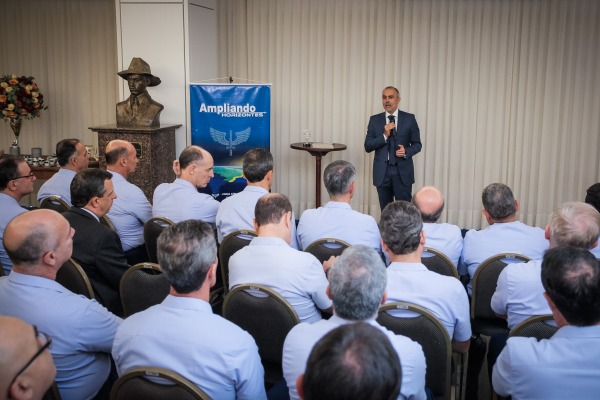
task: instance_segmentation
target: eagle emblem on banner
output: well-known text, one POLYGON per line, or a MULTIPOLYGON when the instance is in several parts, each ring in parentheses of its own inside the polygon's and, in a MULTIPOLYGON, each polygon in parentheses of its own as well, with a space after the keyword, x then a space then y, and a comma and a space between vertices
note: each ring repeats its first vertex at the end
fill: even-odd
POLYGON ((251 132, 251 128, 249 127, 243 130, 233 133, 232 130, 229 130, 229 137, 227 137, 227 133, 223 132, 210 128, 210 134, 214 142, 224 145, 229 152, 229 156, 232 157, 232 152, 236 146, 241 144, 247 141, 250 136, 251 132), (235 140, 232 138, 235 134, 235 140))

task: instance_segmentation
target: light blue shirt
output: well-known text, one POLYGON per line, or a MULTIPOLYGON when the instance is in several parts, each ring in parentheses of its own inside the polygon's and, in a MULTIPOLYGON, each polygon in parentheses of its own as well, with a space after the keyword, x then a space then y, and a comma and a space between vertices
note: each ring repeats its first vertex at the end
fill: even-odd
MULTIPOLYGON (((388 284, 387 289, 388 298, 386 303, 396 302, 400 301, 413 303, 426 309, 436 316, 445 327, 450 338, 459 341, 465 341, 471 338, 470 311, 468 297, 463 286, 458 279, 429 271, 422 263, 408 263, 392 262, 387 269, 388 284)), ((393 315, 401 317, 415 317, 414 313, 409 311, 394 311, 393 315)))
POLYGON ((512 400, 529 399, 538 399, 559 400, 570 399, 587 400, 598 399, 600 391, 600 326, 579 327, 573 326, 564 326, 557 331, 552 338, 538 341, 534 338, 518 337, 509 338, 505 347, 499 356, 493 369, 492 379, 494 389, 500 396, 512 396, 512 400))
MULTIPOLYGON (((590 250, 590 251, 595 257, 600 259, 600 244, 595 247, 591 249, 590 250)), ((600 237, 599 239, 599 244, 600 242, 600 237)))
POLYGON ((120 376, 134 368, 148 365, 169 369, 183 376, 197 385, 213 399, 265 399, 264 372, 254 339, 246 332, 232 323, 213 313, 209 303, 199 299, 168 295, 162 303, 128 317, 123 323, 116 334, 112 353, 120 376))
POLYGON ((20 318, 51 336, 53 341, 50 351, 57 369, 56 381, 63 400, 81 400, 93 398, 107 379, 110 369, 110 354, 115 334, 122 320, 111 313, 98 303, 83 296, 74 294, 55 281, 41 277, 22 274, 12 271, 8 277, 0 278, 0 315, 6 315, 20 318))
POLYGON ((161 184, 155 189, 153 197, 153 206, 152 213, 153 217, 165 217, 176 223, 185 220, 193 219, 200 220, 213 224, 215 223, 216 214, 220 203, 211 196, 203 193, 199 193, 192 183, 183 179, 177 178, 174 182, 161 184))
MULTIPOLYGON (((298 376, 304 373, 307 361, 313 346, 325 335, 332 330, 343 325, 355 322, 343 319, 335 315, 328 320, 322 320, 312 324, 302 323, 295 326, 287 336, 284 344, 282 361, 284 376, 288 386, 291 400, 299 399, 296 386, 296 380, 298 376)), ((400 394, 398 399, 426 399, 425 384, 426 362, 421 345, 404 336, 397 335, 380 325, 373 319, 363 321, 382 331, 386 335, 397 352, 400 359, 402 372, 400 394)))
POLYGON ((510 264, 505 267, 499 276, 496 289, 491 300, 491 307, 496 314, 507 316, 508 327, 511 329, 528 318, 533 316, 551 314, 550 308, 546 300, 543 295, 545 291, 541 281, 541 269, 542 259, 530 261, 526 263, 520 263, 510 264))
MULTIPOLYGON (((446 223, 423 223, 423 230, 425 233, 426 246, 432 248, 441 252, 451 260, 455 267, 459 266, 459 261, 463 247, 463 240, 460 228, 458 226, 446 223)), ((423 258, 428 256, 424 253, 423 258)))
MULTIPOLYGON (((488 258, 501 253, 519 253, 531 259, 542 259, 544 252, 548 249, 549 244, 544 235, 544 230, 536 227, 531 227, 518 221, 513 222, 499 223, 495 223, 484 229, 479 231, 472 229, 467 232, 463 241, 463 250, 461 263, 467 269, 472 281, 473 277, 480 264, 488 258)), ((471 292, 472 282, 468 285, 469 295, 471 292)))
MULTIPOLYGON (((240 192, 224 199, 220 204, 216 217, 216 223, 218 238, 220 244, 225 236, 237 230, 242 229, 254 230, 254 221, 256 204, 260 198, 269 193, 269 191, 262 187, 248 185, 240 192)), ((296 231, 295 218, 292 211, 292 233, 290 246, 298 250, 299 248, 296 231)))
POLYGON ((377 223, 372 216, 351 209, 350 204, 343 202, 329 201, 325 206, 314 209, 309 209, 304 211, 301 216, 298 227, 298 236, 301 248, 305 249, 312 243, 317 240, 325 238, 333 238, 342 240, 352 245, 365 245, 371 247, 381 255, 381 238, 377 223))
POLYGON ((72 181, 76 174, 76 172, 65 168, 60 168, 58 172, 45 182, 39 189, 37 197, 38 202, 41 202, 43 199, 52 195, 58 195, 71 207, 71 201, 70 186, 72 181))
POLYGON ((144 244, 143 229, 144 225, 152 216, 152 207, 141 189, 135 185, 127 181, 123 176, 116 172, 109 169, 113 176, 112 180, 117 197, 113 202, 112 206, 107 215, 115 227, 116 231, 119 236, 124 252, 132 249, 144 244))
POLYGON ((8 275, 12 269, 12 263, 5 250, 3 243, 4 232, 9 222, 15 217, 28 211, 20 206, 16 199, 4 193, 0 193, 0 260, 4 271, 4 275, 8 275))
POLYGON ((326 294, 328 283, 322 265, 313 255, 293 249, 283 239, 272 237, 254 237, 249 245, 236 252, 229 260, 229 283, 230 289, 242 284, 257 284, 266 286, 277 292, 286 299, 295 310, 302 322, 314 322, 320 320, 321 316, 317 308, 326 309, 330 307, 332 303, 326 294))

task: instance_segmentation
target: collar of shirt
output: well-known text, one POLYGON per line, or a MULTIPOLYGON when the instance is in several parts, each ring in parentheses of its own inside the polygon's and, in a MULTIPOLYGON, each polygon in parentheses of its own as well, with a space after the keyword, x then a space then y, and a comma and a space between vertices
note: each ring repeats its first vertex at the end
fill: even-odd
POLYGON ((341 317, 335 314, 335 310, 333 315, 331 316, 328 321, 329 322, 339 326, 346 324, 349 324, 358 322, 362 322, 367 323, 374 326, 378 326, 380 325, 376 322, 375 317, 364 320, 357 321, 353 320, 348 320, 341 317))
POLYGON ((130 97, 130 106, 133 106, 134 102, 134 100, 136 97, 139 103, 139 106, 145 105, 150 103, 150 96, 148 92, 144 90, 144 92, 136 96, 132 95, 130 97))
POLYGON ((388 113, 387 111, 385 112, 386 122, 389 122, 389 116, 392 115, 395 117, 395 121, 397 124, 398 119, 398 115, 399 111, 397 108, 396 111, 392 114, 388 113))
POLYGON ((396 262, 392 262, 388 267, 389 270, 402 271, 428 271, 428 269, 421 263, 414 263, 396 262))
POLYGON ((213 313, 210 304, 205 301, 201 299, 191 297, 175 296, 169 294, 163 301, 162 304, 168 307, 180 309, 198 310, 205 312, 213 313))
POLYGON ((244 189, 243 191, 261 193, 268 194, 269 192, 268 190, 264 188, 259 186, 255 186, 247 185, 244 189))
POLYGON ((255 245, 262 245, 283 246, 290 247, 283 239, 276 237, 256 237, 251 240, 250 246, 255 245))
POLYGON ((581 327, 569 325, 562 327, 554 334, 550 340, 561 338, 566 338, 570 337, 577 338, 600 338, 600 325, 597 325, 581 327))
POLYGON ((76 174, 76 172, 72 170, 64 168, 60 168, 57 174, 62 175, 73 178, 76 174))
POLYGON ((108 168, 107 167, 107 171, 114 175, 113 176, 112 180, 115 181, 115 180, 122 181, 126 181, 126 179, 119 173, 108 168))
POLYGON ((330 201, 323 207, 328 208, 334 208, 347 209, 351 209, 351 207, 349 203, 343 202, 330 201))
POLYGON ((0 193, 0 201, 6 203, 13 203, 20 206, 17 200, 13 197, 5 193, 0 193))
POLYGON ((10 273, 8 277, 9 281, 22 285, 33 286, 61 292, 64 292, 66 289, 61 285, 55 281, 50 279, 38 276, 18 273, 13 269, 10 273))
POLYGON ((99 222, 100 222, 99 217, 91 211, 85 208, 82 208, 80 209, 88 213, 92 216, 99 222))
POLYGON ((192 188, 195 191, 197 191, 196 187, 190 182, 186 180, 180 178, 176 178, 174 182, 172 183, 179 186, 192 188))

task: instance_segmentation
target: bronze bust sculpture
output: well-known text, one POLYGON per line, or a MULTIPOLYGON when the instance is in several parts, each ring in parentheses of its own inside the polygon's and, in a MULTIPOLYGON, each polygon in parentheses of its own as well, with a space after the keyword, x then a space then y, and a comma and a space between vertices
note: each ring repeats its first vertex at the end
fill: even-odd
POLYGON ((117 127, 154 127, 160 125, 160 114, 164 107, 163 105, 153 100, 148 93, 147 88, 159 85, 161 80, 152 74, 149 66, 142 58, 133 58, 128 69, 117 73, 119 76, 128 81, 128 85, 131 95, 124 101, 117 103, 116 108, 117 127))

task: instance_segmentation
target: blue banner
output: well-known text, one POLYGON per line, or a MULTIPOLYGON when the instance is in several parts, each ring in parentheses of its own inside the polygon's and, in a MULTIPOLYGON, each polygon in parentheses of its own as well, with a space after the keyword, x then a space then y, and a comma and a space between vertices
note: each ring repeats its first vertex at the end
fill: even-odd
POLYGON ((191 129, 191 143, 205 148, 213 156, 215 166, 214 171, 215 175, 208 187, 200 191, 211 194, 220 201, 224 198, 240 191, 245 187, 246 183, 242 176, 242 168, 243 156, 249 149, 260 147, 270 150, 270 85, 231 85, 190 85, 191 129))

